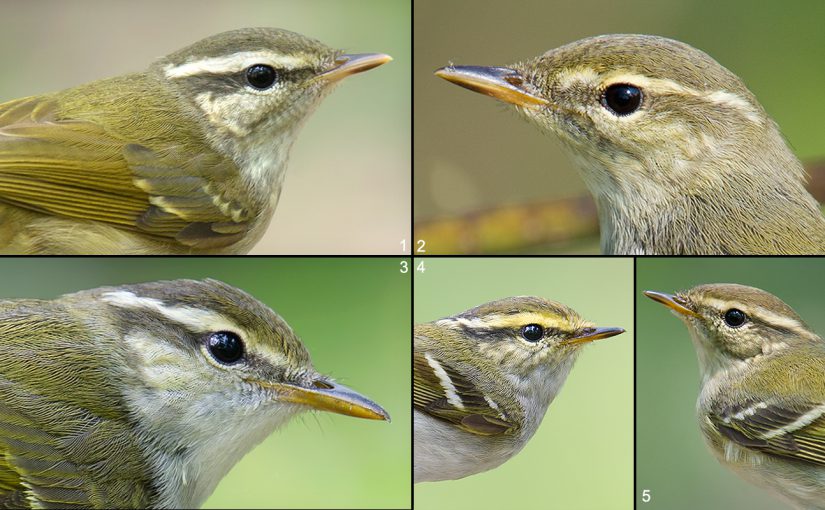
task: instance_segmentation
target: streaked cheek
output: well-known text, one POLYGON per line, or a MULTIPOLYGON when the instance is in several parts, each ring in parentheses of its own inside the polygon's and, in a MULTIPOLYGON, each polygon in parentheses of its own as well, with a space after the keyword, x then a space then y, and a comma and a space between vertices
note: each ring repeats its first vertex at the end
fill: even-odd
POLYGON ((196 104, 203 112, 212 125, 217 129, 228 132, 237 137, 244 137, 250 134, 253 127, 261 121, 262 117, 275 113, 267 105, 277 100, 280 90, 274 88, 267 91, 266 95, 262 94, 250 94, 240 93, 217 95, 212 92, 205 92, 198 94, 195 98, 196 104))
POLYGON ((191 381, 200 375, 193 371, 182 371, 179 367, 191 364, 191 356, 186 352, 176 347, 171 343, 140 332, 131 332, 125 336, 124 341, 141 360, 139 368, 141 372, 143 385, 159 390, 170 391, 189 388, 191 381))

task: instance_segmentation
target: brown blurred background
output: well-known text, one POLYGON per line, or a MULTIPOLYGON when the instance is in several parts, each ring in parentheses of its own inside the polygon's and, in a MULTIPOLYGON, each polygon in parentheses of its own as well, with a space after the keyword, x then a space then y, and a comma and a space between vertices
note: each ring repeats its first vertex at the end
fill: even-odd
POLYGON ((676 38, 701 49, 740 76, 776 121, 802 161, 815 161, 825 156, 825 98, 822 93, 825 80, 825 30, 825 3, 814 0, 774 3, 739 0, 688 0, 663 2, 648 0, 582 0, 575 2, 525 0, 510 2, 479 0, 475 2, 416 0, 414 8, 415 61, 414 70, 415 111, 414 200, 415 239, 425 238, 429 253, 482 252, 539 253, 598 253, 595 214, 583 182, 556 142, 519 118, 509 106, 455 86, 433 76, 432 71, 449 63, 472 65, 506 65, 584 37, 607 33, 647 33, 676 38))
POLYGON ((410 0, 256 0, 144 0, 139 2, 123 0, 4 0, 0 2, 0 101, 58 90, 89 81, 144 69, 155 59, 217 32, 252 26, 272 26, 296 31, 331 46, 354 52, 384 52, 396 60, 380 68, 345 80, 320 106, 304 127, 294 146, 279 205, 268 231, 253 253, 264 254, 398 254, 401 239, 410 237, 410 0))

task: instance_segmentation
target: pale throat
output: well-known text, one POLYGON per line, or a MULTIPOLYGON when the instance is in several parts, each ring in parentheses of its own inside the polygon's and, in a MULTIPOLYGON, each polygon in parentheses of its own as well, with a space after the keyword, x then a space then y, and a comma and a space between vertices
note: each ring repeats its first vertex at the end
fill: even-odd
POLYGON ((288 112, 271 112, 262 117, 240 121, 238 117, 227 114, 215 119, 209 119, 223 135, 212 140, 218 150, 233 160, 239 169, 242 180, 249 191, 261 204, 271 200, 274 209, 283 184, 291 149, 299 132, 328 90, 312 91, 294 101, 305 101, 304 107, 300 109, 291 108, 288 112))
MULTIPOLYGON (((596 168, 596 163, 590 161, 590 166, 578 165, 581 174, 596 202, 600 227, 602 251, 608 253, 644 254, 648 248, 644 243, 650 237, 651 233, 663 231, 679 216, 680 212, 688 212, 682 208, 675 207, 681 200, 678 189, 670 186, 651 186, 645 179, 642 172, 638 172, 639 177, 617 178, 605 167, 596 168), (663 215, 659 211, 669 211, 669 215, 663 215)), ((584 160, 582 156, 574 155, 574 160, 584 160)))
POLYGON ((174 508, 199 508, 234 465, 258 444, 300 412, 299 406, 272 404, 258 406, 254 409, 244 409, 234 405, 227 405, 227 395, 215 393, 210 395, 189 395, 185 406, 152 406, 147 403, 147 397, 162 401, 166 396, 133 394, 128 397, 143 425, 140 434, 155 437, 155 441, 143 441, 144 453, 149 462, 158 492, 156 506, 174 508), (151 420, 150 414, 158 417, 159 413, 178 415, 176 419, 168 419, 166 423, 151 420), (186 438, 185 442, 180 442, 179 438, 186 438))
POLYGON ((578 352, 574 352, 556 362, 544 363, 537 367, 525 377, 507 373, 507 378, 513 385, 519 405, 524 412, 524 422, 520 432, 526 438, 530 438, 539 426, 549 406, 561 389, 578 356, 578 352))
POLYGON ((266 140, 245 139, 241 144, 247 146, 247 150, 242 150, 236 155, 235 160, 239 167, 244 181, 250 189, 260 193, 259 200, 267 197, 276 201, 283 185, 291 148, 294 141, 296 132, 301 126, 295 126, 287 131, 275 132, 270 129, 266 140))

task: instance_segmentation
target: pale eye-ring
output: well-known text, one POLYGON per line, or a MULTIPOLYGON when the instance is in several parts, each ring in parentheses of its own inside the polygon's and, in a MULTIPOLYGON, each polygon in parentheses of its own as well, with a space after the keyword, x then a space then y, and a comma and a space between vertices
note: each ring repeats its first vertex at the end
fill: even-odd
POLYGON ((642 90, 633 85, 620 83, 611 85, 605 89, 602 95, 601 100, 602 105, 612 113, 618 116, 626 116, 638 110, 641 105, 642 99, 642 90))
POLYGON ((530 342, 536 342, 540 340, 544 335, 544 331, 543 327, 537 324, 529 324, 521 327, 521 336, 526 340, 530 342))

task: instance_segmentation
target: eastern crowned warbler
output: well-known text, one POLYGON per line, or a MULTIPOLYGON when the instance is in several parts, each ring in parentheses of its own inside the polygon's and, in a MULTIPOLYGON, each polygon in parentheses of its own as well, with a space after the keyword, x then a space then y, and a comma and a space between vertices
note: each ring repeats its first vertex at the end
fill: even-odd
POLYGON ((622 328, 597 328, 564 305, 536 297, 512 297, 484 304, 454 316, 414 327, 414 482, 458 479, 495 468, 519 452, 536 431, 549 405, 558 393, 574 363, 581 346, 592 341, 624 333, 622 328))
POLYGON ((697 404, 699 424, 707 444, 719 461, 746 480, 768 490, 800 509, 825 509, 825 342, 787 305, 775 296, 756 288, 732 284, 713 284, 700 286, 672 295, 649 291, 645 295, 671 308, 687 326, 698 356, 702 385, 697 404))
POLYGON ((387 413, 372 401, 316 372, 304 345, 279 315, 246 293, 216 280, 179 280, 94 289, 66 295, 54 300, 0 300, 0 508, 199 508, 228 470, 245 454, 278 427, 302 411, 319 409, 367 419, 389 420, 387 413))
POLYGON ((303 122, 339 80, 392 60, 384 54, 345 54, 299 34, 274 28, 247 28, 214 35, 160 59, 144 72, 97 81, 51 94, 20 99, 0 104, 0 253, 31 254, 118 254, 247 253, 262 236, 276 207, 286 169, 289 150, 303 122))
POLYGON ((686 44, 666 38, 646 35, 606 35, 580 40, 550 51, 539 57, 507 67, 448 66, 435 72, 439 77, 514 105, 519 113, 542 130, 557 135, 574 160, 596 202, 599 213, 602 251, 607 254, 825 254, 825 223, 817 203, 805 189, 805 171, 782 137, 777 126, 741 80, 706 54, 686 44))

